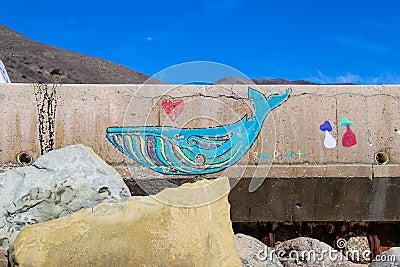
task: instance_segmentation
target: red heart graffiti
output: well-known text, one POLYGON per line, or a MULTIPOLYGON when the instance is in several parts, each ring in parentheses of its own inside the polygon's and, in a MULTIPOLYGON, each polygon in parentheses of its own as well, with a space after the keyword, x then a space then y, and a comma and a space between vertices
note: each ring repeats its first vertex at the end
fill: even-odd
POLYGON ((183 99, 175 99, 171 100, 169 99, 165 99, 162 101, 162 105, 165 111, 173 122, 183 111, 184 109, 184 103, 183 99))

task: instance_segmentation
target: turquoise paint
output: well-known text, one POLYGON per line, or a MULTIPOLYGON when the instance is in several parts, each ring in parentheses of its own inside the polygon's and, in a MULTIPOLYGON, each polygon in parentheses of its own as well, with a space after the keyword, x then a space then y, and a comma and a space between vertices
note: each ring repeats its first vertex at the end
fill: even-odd
POLYGON ((267 98, 261 93, 249 87, 248 94, 254 105, 255 109, 255 114, 248 119, 246 115, 240 120, 233 124, 209 128, 180 128, 165 126, 113 127, 107 129, 107 138, 115 147, 123 153, 144 166, 164 174, 190 175, 199 174, 206 174, 220 171, 236 163, 251 147, 260 132, 263 123, 268 113, 288 99, 291 89, 280 95, 272 95, 267 98))

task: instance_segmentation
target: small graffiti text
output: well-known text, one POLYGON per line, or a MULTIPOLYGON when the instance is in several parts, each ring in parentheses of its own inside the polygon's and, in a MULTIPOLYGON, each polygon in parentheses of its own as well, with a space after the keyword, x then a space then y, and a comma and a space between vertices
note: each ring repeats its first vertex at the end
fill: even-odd
POLYGON ((268 161, 281 161, 285 160, 294 161, 298 161, 304 159, 306 159, 315 158, 316 156, 314 151, 307 151, 303 149, 299 149, 294 151, 292 150, 278 151, 277 150, 273 151, 252 151, 249 153, 249 157, 253 162, 268 161))

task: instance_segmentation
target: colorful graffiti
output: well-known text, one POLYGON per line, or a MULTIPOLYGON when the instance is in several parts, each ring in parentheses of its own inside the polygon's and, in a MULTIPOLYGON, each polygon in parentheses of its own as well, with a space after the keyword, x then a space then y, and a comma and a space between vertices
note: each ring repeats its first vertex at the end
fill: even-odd
POLYGON ((299 161, 303 159, 307 159, 316 158, 316 155, 314 151, 308 152, 307 153, 305 149, 299 149, 295 151, 291 150, 279 151, 276 150, 272 151, 254 151, 250 153, 249 154, 249 159, 256 163, 260 162, 277 161, 282 161, 286 160, 291 161, 299 161))
POLYGON ((340 124, 341 126, 346 127, 346 131, 342 139, 342 145, 345 147, 351 147, 355 145, 356 145, 357 141, 356 142, 356 137, 355 133, 351 130, 350 126, 353 126, 353 122, 343 115, 340 124))
POLYGON ((324 145, 327 148, 335 148, 336 146, 336 139, 329 133, 332 131, 332 127, 329 121, 325 121, 324 123, 320 125, 320 130, 324 132, 325 132, 324 145))
POLYGON ((267 98, 261 93, 251 88, 248 88, 248 95, 254 105, 255 114, 249 118, 245 115, 242 119, 233 124, 209 128, 179 128, 166 126, 112 127, 107 129, 107 138, 116 148, 137 162, 160 173, 167 174, 204 174, 218 172, 234 164, 247 153, 259 134, 263 123, 268 113, 288 99, 291 89, 280 95, 272 95, 267 98))
POLYGON ((164 110, 173 122, 184 110, 184 103, 183 99, 165 99, 162 101, 162 105, 164 110))

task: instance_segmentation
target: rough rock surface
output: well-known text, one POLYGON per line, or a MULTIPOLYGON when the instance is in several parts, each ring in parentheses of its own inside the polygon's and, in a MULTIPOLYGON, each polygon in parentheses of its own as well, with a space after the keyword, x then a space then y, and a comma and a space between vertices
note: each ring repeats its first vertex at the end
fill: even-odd
POLYGON ((8 265, 7 252, 3 250, 0 250, 0 267, 8 267, 8 265))
POLYGON ((242 234, 235 234, 236 242, 236 248, 239 254, 243 267, 281 267, 283 266, 280 262, 278 258, 271 248, 268 247, 260 241, 250 236, 242 234))
POLYGON ((370 249, 369 245, 368 238, 363 236, 359 236, 355 237, 350 237, 348 241, 346 242, 346 246, 343 252, 352 262, 361 263, 369 263, 370 261, 370 249))
POLYGON ((78 211, 65 217, 43 223, 27 226, 20 232, 11 251, 14 264, 21 266, 174 266, 241 266, 230 219, 230 207, 228 200, 229 182, 227 178, 220 178, 212 182, 207 180, 199 181, 193 184, 185 184, 178 188, 165 189, 156 195, 143 197, 135 196, 125 202, 113 204, 107 203, 100 204, 93 208, 78 211), (180 203, 192 203, 199 198, 211 196, 222 196, 211 203, 200 206, 175 206, 158 200, 160 199, 169 200, 179 199, 180 203))
POLYGON ((351 262, 350 262, 338 251, 333 248, 327 244, 316 239, 304 237, 300 237, 298 238, 289 240, 282 243, 277 247, 275 251, 281 262, 285 267, 294 267, 299 266, 316 267, 323 266, 327 267, 334 266, 339 266, 343 267, 352 266, 356 266, 351 262))
POLYGON ((374 261, 369 264, 369 267, 400 267, 400 247, 393 247, 387 251, 383 252, 376 257, 374 261))
POLYGON ((1 216, 0 223, 0 248, 7 249, 21 229, 26 225, 43 222, 64 216, 83 208, 92 207, 102 202, 117 202, 125 200, 130 197, 129 191, 119 174, 96 155, 91 149, 81 145, 75 145, 52 151, 42 156, 31 166, 16 168, 0 174, 0 212, 1 216))

